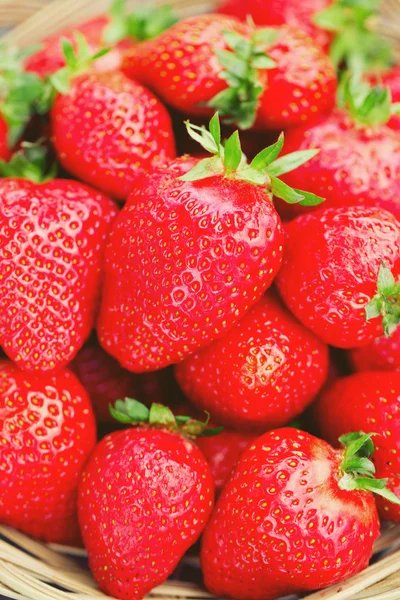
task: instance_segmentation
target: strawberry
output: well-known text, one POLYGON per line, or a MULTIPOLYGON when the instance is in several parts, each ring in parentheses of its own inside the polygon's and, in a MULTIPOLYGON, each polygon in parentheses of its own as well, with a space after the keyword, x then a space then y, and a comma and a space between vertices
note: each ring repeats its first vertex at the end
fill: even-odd
POLYGON ((327 32, 317 26, 314 22, 314 18, 316 14, 322 11, 332 4, 332 0, 304 0, 301 2, 294 0, 269 0, 267 10, 265 0, 248 0, 246 4, 239 0, 224 0, 218 7, 216 13, 233 16, 245 22, 250 15, 255 24, 261 26, 272 26, 289 25, 305 33, 319 45, 327 49, 331 40, 331 35, 327 32))
POLYGON ((346 449, 336 451, 327 443, 297 429, 285 428, 266 433, 245 450, 231 478, 223 490, 203 535, 201 555, 202 567, 206 588, 218 597, 228 596, 240 600, 267 600, 322 588, 345 579, 365 568, 371 556, 374 541, 379 535, 379 522, 373 496, 369 490, 388 494, 395 501, 400 501, 387 490, 380 487, 386 483, 372 478, 373 464, 368 458, 374 448, 369 435, 351 434, 342 438, 346 449))
POLYGON ((10 361, 0 360, 0 481, 3 491, 0 502, 0 522, 19 529, 27 534, 48 542, 75 544, 79 542, 79 532, 76 508, 78 482, 81 470, 96 441, 95 422, 87 394, 75 376, 66 369, 54 375, 49 374, 41 375, 23 373, 10 361))
POLYGON ((249 26, 232 17, 214 14, 188 18, 181 21, 154 39, 137 46, 126 57, 123 67, 125 73, 149 86, 169 105, 192 116, 201 115, 208 116, 216 109, 231 122, 244 129, 254 126, 259 129, 278 129, 307 121, 316 114, 328 111, 333 107, 336 85, 334 70, 326 54, 303 33, 294 28, 257 29, 249 26))
POLYGON ((81 72, 91 52, 79 37, 81 46, 80 54, 74 54, 72 46, 65 41, 64 49, 68 62, 67 66, 51 78, 52 83, 58 91, 51 109, 51 120, 54 146, 62 166, 75 176, 120 200, 124 200, 133 189, 140 172, 175 156, 175 146, 170 118, 166 110, 153 94, 139 84, 130 80, 119 72, 105 73, 81 72))
POLYGON ((7 123, 0 114, 0 160, 8 161, 12 153, 9 147, 8 138, 8 128, 7 123))
POLYGON ((176 367, 176 377, 185 395, 198 407, 209 412, 218 423, 242 430, 250 429, 263 432, 274 427, 284 425, 303 411, 307 404, 311 402, 323 384, 328 374, 328 348, 292 317, 280 304, 272 294, 267 294, 224 336, 186 359, 176 367))
POLYGON ((154 403, 150 410, 133 399, 116 402, 113 414, 125 423, 140 424, 139 428, 115 432, 105 437, 92 454, 85 470, 79 487, 78 510, 83 539, 88 552, 89 564, 97 583, 105 593, 121 599, 140 599, 170 575, 185 552, 199 537, 210 515, 213 503, 213 481, 207 462, 195 444, 181 434, 194 435, 202 432, 204 425, 194 420, 175 419, 170 410, 154 403))
POLYGON ((389 213, 381 208, 359 207, 349 208, 328 208, 312 213, 299 216, 287 225, 285 251, 282 267, 277 277, 277 285, 282 298, 288 307, 301 322, 328 344, 342 348, 350 348, 366 345, 383 333, 382 327, 388 335, 400 320, 397 305, 399 290, 390 271, 392 267, 396 276, 400 271, 400 223, 389 213), (383 316, 382 320, 373 317, 383 316))
MULTIPOLYGON (((329 387, 319 398, 315 406, 314 413, 319 429, 324 438, 335 445, 338 436, 352 429, 363 431, 368 431, 372 428, 378 435, 373 439, 376 449, 373 459, 378 477, 388 478, 388 487, 395 493, 400 493, 400 373, 396 372, 372 371, 355 374, 342 378, 332 383, 329 387)), ((383 519, 400 522, 400 509, 384 498, 377 498, 378 508, 383 519)))
POLYGON ((323 199, 285 187, 276 176, 310 157, 308 153, 273 162, 282 149, 283 138, 257 156, 247 166, 236 131, 223 147, 221 143, 219 121, 216 115, 210 122, 210 130, 188 124, 188 132, 215 156, 202 160, 184 157, 154 168, 141 181, 121 212, 110 235, 106 253, 105 276, 98 328, 100 344, 125 367, 135 372, 158 369, 177 362, 215 339, 223 336, 261 296, 279 270, 282 254, 282 232, 280 220, 272 204, 271 191, 292 201, 319 202, 323 199))
MULTIPOLYGON (((92 328, 98 300, 104 247, 107 234, 117 211, 113 202, 106 196, 78 182, 60 179, 55 179, 41 183, 11 176, 13 167, 20 174, 21 161, 17 155, 7 170, 9 177, 0 181, 0 225, 2 232, 0 244, 0 342, 6 353, 22 370, 43 372, 57 370, 69 363, 89 335, 92 328)), ((33 176, 35 165, 24 165, 33 176)))
POLYGON ((376 370, 383 371, 400 371, 400 329, 396 329, 390 337, 381 336, 372 341, 370 344, 361 348, 356 348, 349 351, 349 356, 352 367, 356 371, 372 371, 376 370))
MULTIPOLYGON (((400 103, 400 66, 396 65, 389 69, 369 74, 367 78, 371 84, 376 86, 379 85, 389 89, 392 101, 396 103, 400 103)), ((391 128, 399 132, 400 130, 400 114, 392 114, 390 119, 387 124, 391 128)))
MULTIPOLYGON (((337 108, 331 115, 319 117, 311 124, 290 130, 286 136, 285 151, 290 152, 315 148, 321 149, 318 155, 294 172, 285 176, 284 181, 293 187, 303 187, 317 194, 323 193, 326 200, 324 207, 350 206, 354 205, 381 206, 400 218, 400 139, 397 133, 386 125, 391 113, 390 95, 387 89, 377 87, 371 89, 368 84, 360 83, 354 79, 346 82, 344 93, 347 109, 337 108)), ((282 206, 282 216, 292 217, 301 212, 309 212, 313 208, 292 207, 282 206)))

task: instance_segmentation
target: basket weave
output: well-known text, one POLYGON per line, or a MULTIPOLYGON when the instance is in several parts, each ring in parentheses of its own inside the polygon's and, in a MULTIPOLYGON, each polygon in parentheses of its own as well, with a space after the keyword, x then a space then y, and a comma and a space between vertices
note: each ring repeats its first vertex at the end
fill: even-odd
MULTIPOLYGON (((48 546, 33 540, 19 532, 4 526, 0 526, 0 596, 16 600, 96 600, 109 598, 98 589, 86 565, 84 551, 52 545, 48 546)), ((4 0, 0 0, 0 29, 9 29, 0 41, 12 44, 28 45, 39 42, 44 36, 107 10, 111 0, 4 0)), ((383 524, 381 536, 375 544, 372 565, 348 581, 307 596, 307 600, 400 600, 400 525, 383 524)), ((173 598, 184 600, 198 600, 215 598, 194 581, 201 580, 199 561, 197 557, 186 557, 182 562, 173 577, 164 584, 154 589, 146 598, 154 600, 169 600, 173 598)), ((388 38, 393 41, 397 55, 400 61, 400 0, 382 0, 382 16, 374 25, 388 38)), ((209 11, 216 0, 168 0, 182 17, 209 11)), ((154 5, 161 4, 166 0, 153 0, 154 5)), ((138 2, 128 0, 128 6, 138 2)))

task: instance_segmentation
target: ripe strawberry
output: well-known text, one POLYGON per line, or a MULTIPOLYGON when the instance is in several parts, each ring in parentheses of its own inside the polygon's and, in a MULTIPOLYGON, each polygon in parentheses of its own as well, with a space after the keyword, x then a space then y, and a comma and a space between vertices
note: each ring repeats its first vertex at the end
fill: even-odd
POLYGON ((371 556, 374 541, 379 535, 379 522, 373 496, 370 491, 387 495, 395 502, 400 502, 391 492, 383 488, 385 481, 373 480, 373 464, 368 458, 374 449, 369 434, 350 434, 342 438, 345 449, 336 451, 327 443, 297 429, 285 428, 269 432, 257 439, 243 454, 231 478, 225 487, 203 535, 201 555, 202 568, 206 587, 219 598, 227 596, 241 600, 267 600, 322 588, 345 579, 365 568, 371 556))
MULTIPOLYGON (((373 372, 358 373, 338 380, 332 383, 329 387, 319 398, 315 406, 314 412, 319 429, 324 438, 335 445, 338 436, 350 430, 368 431, 372 428, 378 434, 374 439, 376 450, 373 459, 378 477, 388 478, 388 487, 395 493, 400 493, 400 373, 396 372, 373 371, 373 372)), ((400 522, 400 508, 389 502, 384 498, 377 498, 378 508, 383 519, 400 522)))
POLYGON ((86 392, 73 374, 65 369, 54 375, 23 374, 11 361, 1 360, 0 365, 0 483, 3 491, 0 502, 0 522, 19 529, 27 534, 48 542, 75 544, 80 540, 76 508, 78 482, 81 470, 96 441, 94 418, 86 392))
POLYGON ((98 299, 105 240, 117 211, 115 205, 109 198, 79 182, 57 179, 42 183, 10 177, 0 181, 0 226, 2 233, 0 244, 0 343, 9 357, 24 371, 55 371, 69 363, 89 335, 93 325, 98 299))
POLYGON ((400 371, 400 329, 396 329, 389 337, 381 336, 372 341, 369 345, 359 348, 353 349, 349 351, 349 356, 352 367, 356 371, 372 371, 376 370, 383 371, 400 371))
POLYGON ((168 409, 154 403, 150 410, 134 400, 126 399, 125 403, 118 401, 113 412, 126 423, 146 425, 136 429, 131 428, 107 435, 94 451, 84 472, 79 489, 78 510, 83 538, 88 552, 90 568, 100 588, 108 594, 121 599, 140 599, 169 576, 185 552, 199 537, 210 515, 213 503, 213 481, 207 462, 195 444, 181 435, 180 431, 189 435, 200 433, 204 426, 200 422, 176 420, 168 409))
POLYGON ((301 322, 328 344, 342 348, 350 348, 366 345, 382 333, 382 323, 387 334, 393 329, 399 320, 395 301, 399 292, 389 269, 393 268, 396 275, 400 272, 400 223, 388 212, 380 208, 354 207, 350 208, 326 208, 314 213, 299 216, 287 225, 285 251, 282 267, 277 277, 278 289, 286 305, 301 322), (369 320, 382 314, 384 319, 369 320), (379 271, 378 292, 376 296, 377 276, 379 271))
POLYGON ((215 109, 241 128, 255 127, 259 129, 275 129, 305 122, 317 113, 329 111, 334 105, 336 83, 335 72, 326 54, 304 34, 293 28, 259 29, 250 27, 234 18, 215 14, 188 18, 180 22, 156 38, 137 46, 126 57, 123 67, 125 73, 149 86, 169 105, 189 115, 211 115, 215 109))
POLYGON ((271 201, 271 190, 291 201, 320 202, 319 198, 284 187, 276 176, 310 157, 306 153, 272 163, 283 146, 283 136, 246 166, 236 131, 223 147, 221 143, 218 116, 210 121, 210 131, 188 124, 189 133, 215 156, 201 161, 188 157, 182 157, 153 169, 141 181, 121 212, 110 235, 106 253, 105 278, 98 327, 99 339, 104 348, 126 368, 135 372, 158 369, 177 362, 219 337, 235 324, 260 297, 272 281, 280 266, 282 253, 282 232, 280 220, 271 201))
MULTIPOLYGON (((290 130, 286 136, 285 151, 292 152, 305 149, 320 148, 320 153, 305 165, 284 177, 284 181, 293 187, 303 187, 317 194, 323 193, 326 198, 325 207, 350 206, 354 205, 381 206, 400 218, 400 136, 386 125, 390 117, 390 96, 387 89, 379 88, 371 88, 366 84, 362 84, 354 80, 347 85, 344 92, 349 110, 337 109, 331 115, 319 117, 311 124, 290 130)), ((282 206, 282 216, 292 217, 300 213, 308 212, 313 209, 294 206, 282 206)))
MULTIPOLYGON (((368 75, 368 79, 372 85, 380 85, 389 89, 392 101, 396 103, 400 102, 400 66, 395 65, 389 69, 368 75)), ((392 114, 390 119, 387 124, 391 128, 398 132, 400 131, 400 114, 392 114)))
POLYGON ((263 432, 274 427, 284 425, 301 413, 319 391, 328 374, 328 348, 292 317, 280 304, 272 294, 267 294, 223 337, 189 357, 177 366, 175 372, 178 382, 186 396, 198 407, 209 412, 218 423, 242 430, 250 429, 263 432))

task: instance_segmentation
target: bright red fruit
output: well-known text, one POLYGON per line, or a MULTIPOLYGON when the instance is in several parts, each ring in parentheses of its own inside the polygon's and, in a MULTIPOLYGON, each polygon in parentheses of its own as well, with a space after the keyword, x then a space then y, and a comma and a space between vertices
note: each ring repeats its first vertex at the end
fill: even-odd
POLYGON ((133 189, 140 173, 175 156, 175 146, 170 117, 164 107, 154 95, 139 84, 126 78, 122 73, 91 73, 75 77, 71 82, 70 88, 66 93, 57 95, 51 111, 51 116, 53 139, 59 160, 65 169, 77 177, 118 199, 125 199, 133 189))
POLYGON ((83 539, 88 552, 90 567, 98 584, 107 594, 126 600, 143 598, 146 594, 170 575, 187 549, 194 543, 201 533, 210 515, 213 503, 213 483, 211 473, 205 458, 194 443, 180 435, 174 420, 159 426, 153 421, 154 409, 167 411, 173 420, 172 414, 159 405, 152 405, 149 416, 141 415, 140 421, 151 420, 147 428, 129 429, 113 433, 104 438, 94 451, 85 470, 79 489, 78 510, 83 539))
MULTIPOLYGON (((388 488, 398 494, 400 494, 400 373, 396 372, 373 371, 373 372, 358 373, 338 380, 330 385, 319 398, 315 406, 314 414, 321 434, 332 444, 337 445, 337 437, 348 431, 373 431, 378 434, 373 438, 376 450, 372 458, 376 468, 377 477, 388 478, 388 488)), ((400 522, 400 508, 382 498, 376 498, 381 517, 385 519, 400 522)))
POLYGON ((28 180, 8 178, 0 181, 0 227, 2 234, 0 240, 0 342, 7 355, 22 369, 28 371, 55 371, 70 362, 91 332, 98 302, 100 281, 102 275, 103 253, 106 238, 111 224, 117 213, 116 206, 108 197, 76 181, 55 179, 46 183, 36 183, 28 180))
POLYGON ((371 371, 375 370, 384 371, 400 371, 400 330, 398 327, 389 337, 381 336, 372 341, 369 345, 363 347, 350 350, 349 355, 350 363, 355 371, 371 371))
POLYGON ((9 147, 8 138, 9 129, 7 124, 3 117, 0 114, 0 160, 8 161, 11 156, 11 151, 9 147))
POLYGON ((80 538, 76 509, 78 482, 82 468, 96 441, 95 422, 87 394, 75 376, 67 370, 62 370, 58 374, 41 376, 23 373, 12 362, 1 360, 0 368, 0 484, 3 491, 0 503, 0 521, 44 541, 67 544, 77 544, 80 538))
POLYGON ((351 483, 346 482, 344 470, 350 460, 361 461, 349 445, 346 451, 335 450, 327 443, 297 429, 286 428, 269 432, 257 439, 243 454, 232 477, 225 487, 203 535, 201 555, 202 568, 206 587, 219 598, 227 596, 241 600, 267 600, 321 588, 343 580, 365 568, 371 556, 374 541, 379 535, 379 522, 373 495, 363 490, 351 488, 351 484, 358 485, 358 473, 350 473, 351 483))
POLYGON ((328 348, 292 317, 272 294, 267 294, 222 338, 189 357, 177 366, 175 372, 178 382, 186 396, 199 408, 208 411, 218 423, 242 430, 251 429, 262 432, 287 423, 302 412, 319 391, 328 374, 328 348))
POLYGON ((280 294, 288 307, 301 322, 328 344, 342 348, 350 348, 366 345, 383 333, 382 319, 366 320, 366 306, 375 297, 378 277, 382 261, 398 275, 400 268, 400 223, 388 212, 380 208, 354 207, 350 208, 329 208, 298 217, 287 224, 284 260, 276 280, 280 294))
POLYGON ((236 17, 245 22, 250 14, 255 24, 261 26, 270 26, 289 25, 307 34, 320 46, 327 48, 331 40, 331 34, 328 32, 316 26, 313 22, 313 16, 331 6, 332 0, 303 0, 299 2, 296 0, 268 0, 268 6, 266 6, 265 0, 249 0, 245 3, 241 0, 224 0, 217 10, 218 13, 236 17))
POLYGON ((254 29, 232 17, 214 14, 189 18, 180 22, 153 40, 143 43, 128 54, 124 63, 124 72, 152 88, 166 103, 189 115, 211 115, 217 109, 221 115, 229 117, 240 128, 248 128, 254 124, 257 129, 282 128, 307 121, 317 113, 330 111, 335 102, 336 76, 328 57, 311 39, 295 28, 284 27, 273 30, 254 29))

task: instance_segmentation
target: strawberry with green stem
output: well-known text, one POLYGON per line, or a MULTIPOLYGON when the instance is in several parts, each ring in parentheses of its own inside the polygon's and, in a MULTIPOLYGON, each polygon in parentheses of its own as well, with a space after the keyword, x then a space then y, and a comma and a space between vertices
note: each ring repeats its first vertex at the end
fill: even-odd
POLYGON ((158 585, 164 582, 176 567, 185 552, 200 536, 211 513, 214 495, 212 475, 206 460, 192 439, 199 435, 212 434, 206 424, 186 417, 175 417, 168 408, 155 403, 149 409, 134 399, 118 400, 110 409, 113 415, 123 423, 135 426, 107 435, 94 450, 84 472, 79 489, 78 510, 83 539, 88 552, 89 564, 98 585, 106 593, 120 599, 140 599, 158 585))
POLYGON ((145 42, 127 54, 124 64, 124 72, 153 89, 167 104, 191 116, 203 115, 208 116, 215 110, 241 128, 276 129, 305 122, 316 114, 329 111, 333 106, 336 87, 336 76, 327 55, 305 35, 290 27, 257 29, 252 24, 245 24, 234 18, 221 15, 206 15, 184 19, 153 40, 145 42))
POLYGON ((265 600, 320 589, 344 580, 361 571, 367 566, 372 554, 374 541, 379 537, 379 521, 372 491, 394 502, 397 510, 400 500, 386 488, 386 480, 374 479, 374 465, 370 458, 374 449, 370 434, 356 433, 341 437, 342 449, 336 450, 324 441, 294 428, 285 428, 269 432, 257 439, 244 453, 218 501, 202 538, 201 562, 206 588, 218 597, 226 596, 240 600, 265 600))
POLYGON ((181 360, 198 349, 223 336, 262 295, 271 284, 281 264, 283 235, 281 223, 272 201, 272 193, 290 202, 319 203, 323 200, 307 192, 291 189, 280 181, 279 175, 309 159, 316 152, 297 153, 278 159, 283 143, 283 134, 275 144, 259 153, 249 165, 241 150, 237 131, 222 145, 218 115, 210 120, 209 130, 187 123, 188 133, 213 155, 203 160, 187 157, 182 157, 154 168, 144 176, 117 219, 107 244, 103 293, 97 329, 102 346, 126 368, 135 372, 158 369, 181 360))

